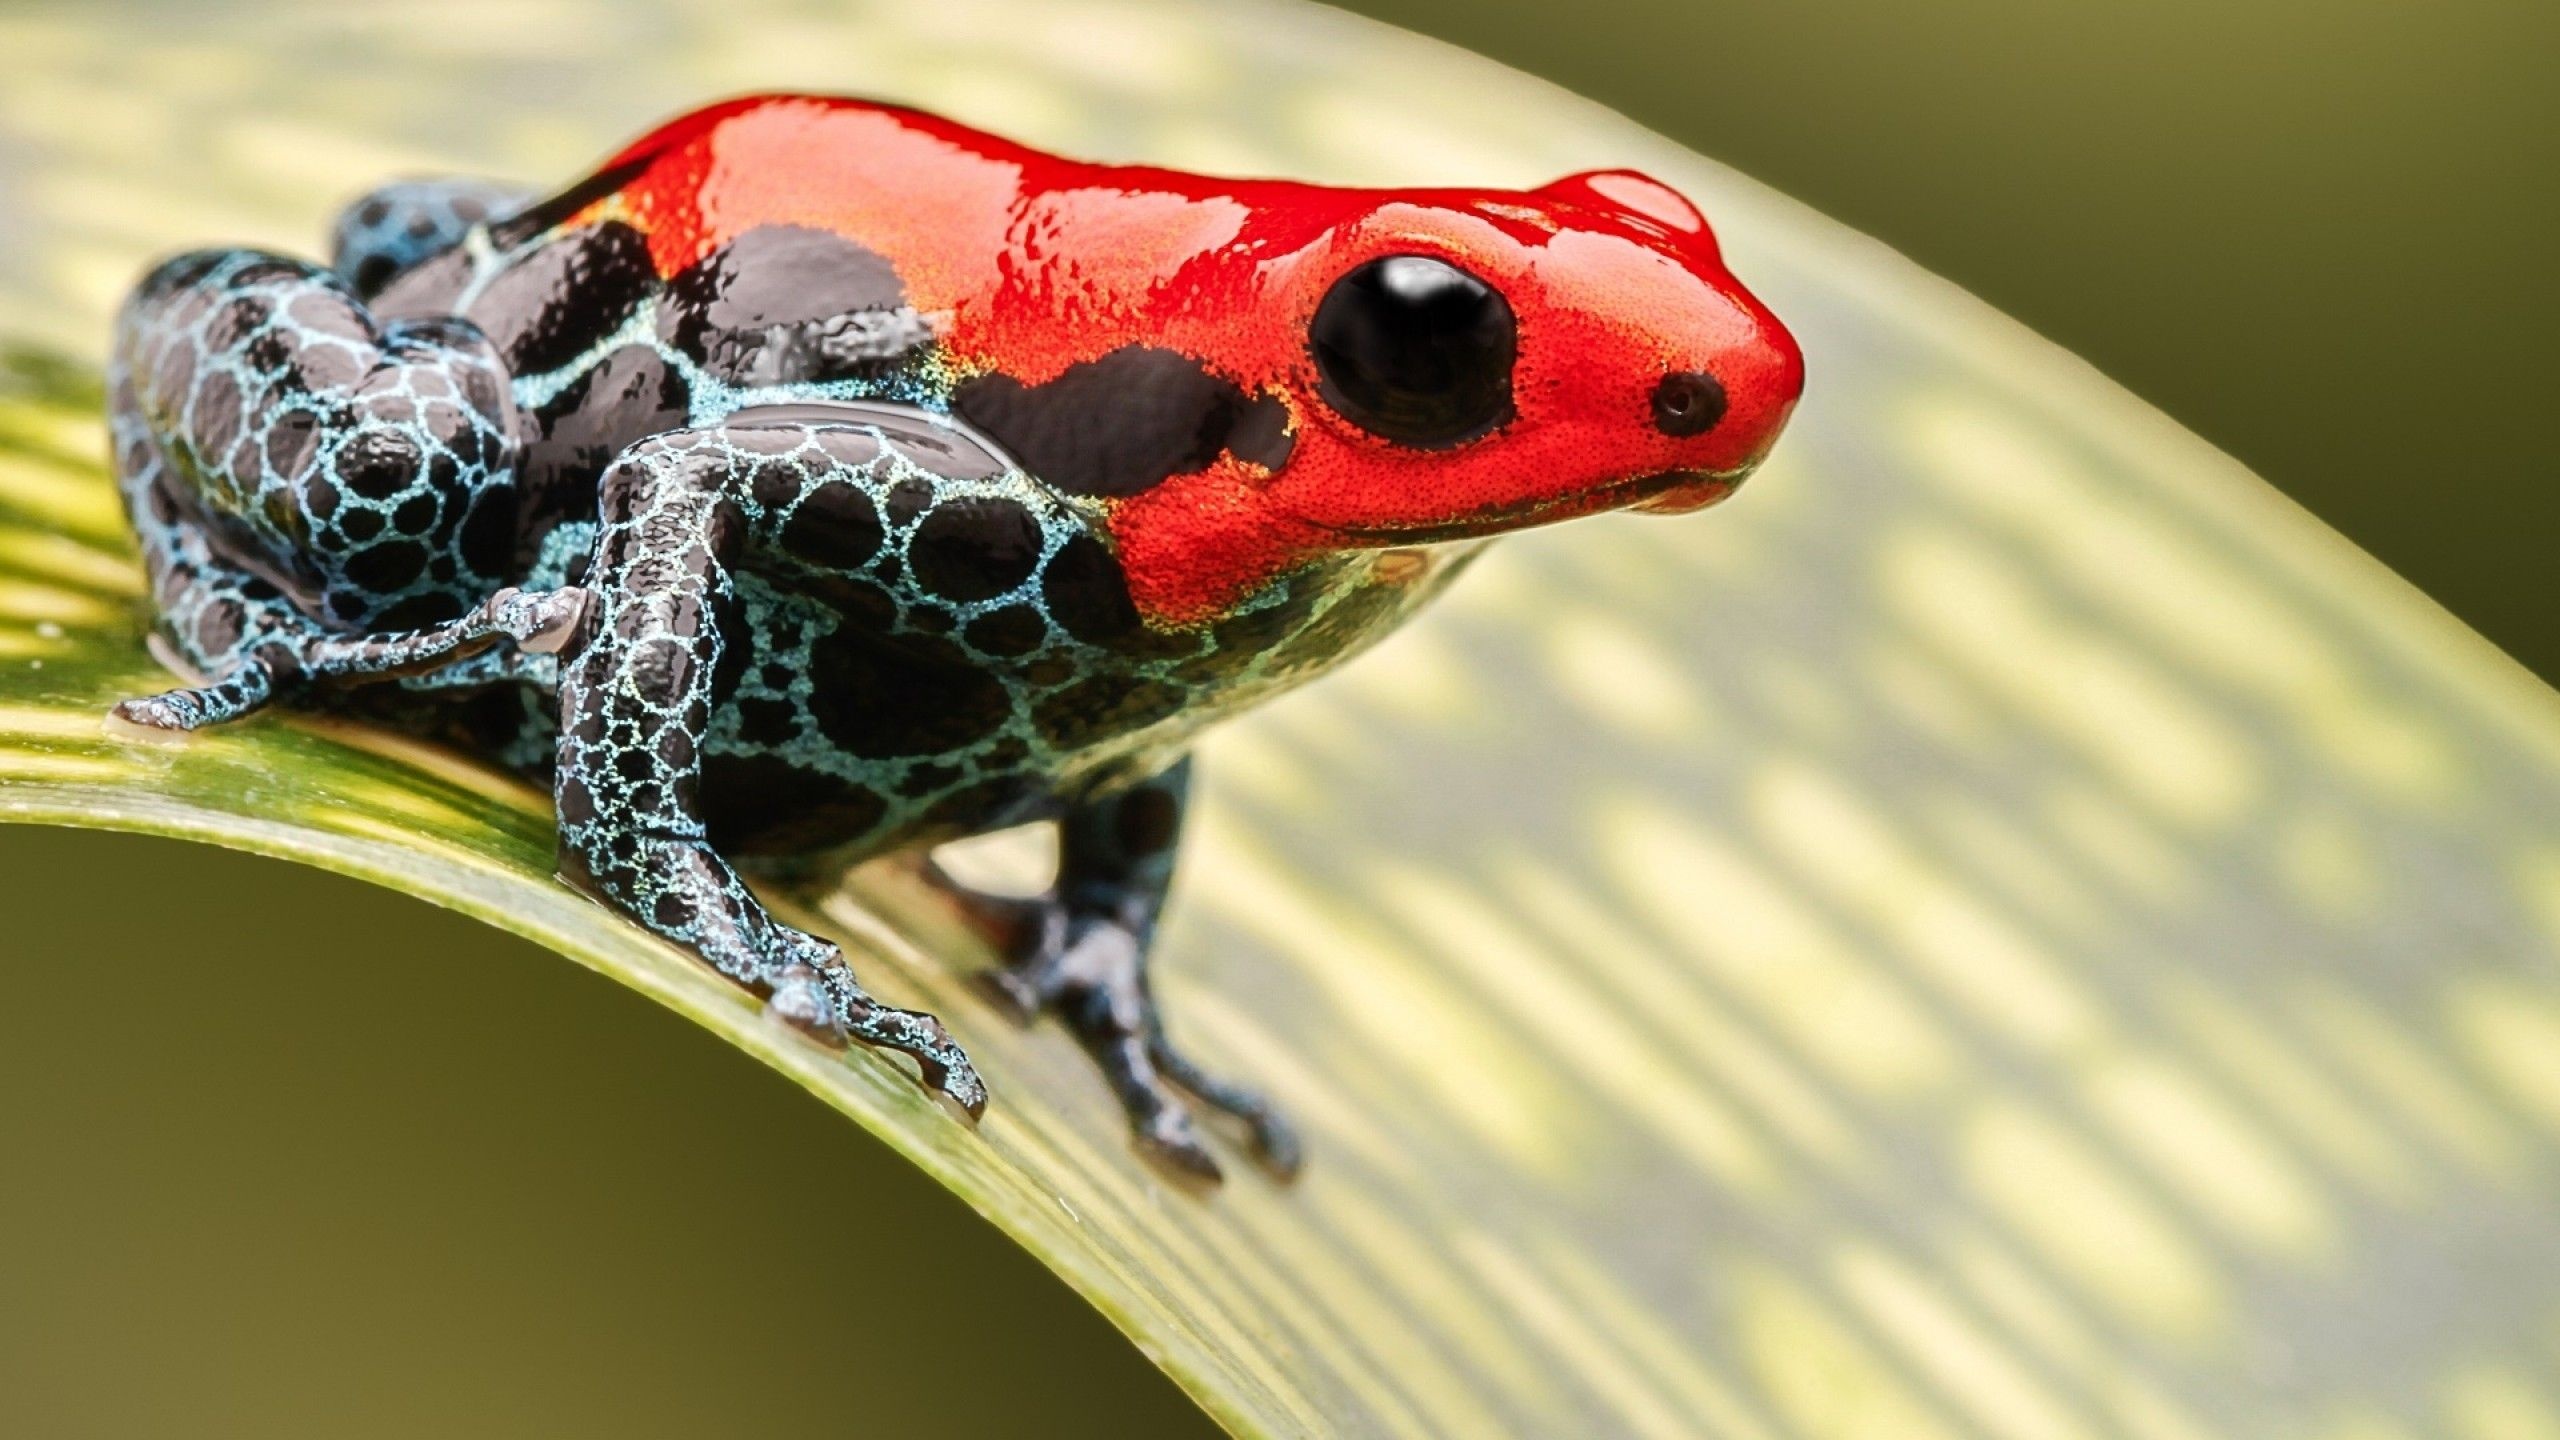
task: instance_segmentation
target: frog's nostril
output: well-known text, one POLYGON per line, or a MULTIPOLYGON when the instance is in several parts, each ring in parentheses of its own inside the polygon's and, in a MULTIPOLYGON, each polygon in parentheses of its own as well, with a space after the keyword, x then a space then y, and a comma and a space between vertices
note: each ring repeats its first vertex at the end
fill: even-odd
POLYGON ((1674 372, 1663 377, 1656 387, 1651 401, 1656 427, 1670 437, 1692 437, 1712 429, 1725 415, 1729 404, 1724 387, 1713 375, 1702 372, 1674 372))

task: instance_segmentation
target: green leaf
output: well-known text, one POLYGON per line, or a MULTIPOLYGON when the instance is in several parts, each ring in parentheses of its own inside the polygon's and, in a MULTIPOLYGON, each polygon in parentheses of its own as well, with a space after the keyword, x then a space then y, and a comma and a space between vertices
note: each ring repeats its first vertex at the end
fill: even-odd
POLYGON ((1239 1434, 1809 1436, 2553 1433, 2560 1416, 2560 717, 2555 695, 2251 476, 2072 360, 1887 252, 1619 120, 1480 61, 1307 7, 1054 5, 624 7, 609 24, 563 0, 507 7, 503 26, 385 15, 353 27, 285 3, 113 35, 70 10, 14 20, 0 152, 26 181, 0 283, 0 330, 94 357, 111 301, 148 252, 218 236, 306 247, 330 201, 384 172, 451 167, 561 176, 654 114, 743 85, 870 89, 1083 153, 1367 181, 1536 180, 1591 165, 1641 165, 1700 198, 1744 274, 1807 342, 1812 391, 1776 463, 1734 504, 1690 520, 1609 519, 1508 542, 1433 615, 1332 681, 1239 723, 1208 747, 1206 805, 1164 950, 1173 1023, 1196 1048, 1269 1085, 1311 1132, 1311 1173, 1289 1190, 1243 1175, 1206 1201, 1172 1192, 1133 1158, 1103 1088, 1062 1034, 1001 1022, 963 984, 987 959, 898 871, 865 872, 797 918, 843 936, 879 990, 946 1015, 996 1092, 982 1129, 957 1124, 876 1055, 835 1056, 764 1026, 745 995, 554 883, 542 797, 410 741, 306 717, 273 717, 175 745, 132 745, 99 729, 107 703, 166 683, 143 650, 139 587, 99 457, 98 398, 87 367, 15 357, 0 405, 0 815, 200 837, 394 884, 529 936, 688 1015, 874 1131, 1061 1273, 1239 1434))

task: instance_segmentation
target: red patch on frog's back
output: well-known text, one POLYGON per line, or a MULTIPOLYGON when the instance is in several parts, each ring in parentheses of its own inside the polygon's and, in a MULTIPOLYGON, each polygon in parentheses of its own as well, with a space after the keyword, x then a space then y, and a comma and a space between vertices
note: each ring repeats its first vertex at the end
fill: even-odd
POLYGON ((1275 343, 1278 326, 1243 333, 1217 299, 1255 259, 1302 245, 1337 214, 1359 205, 1357 193, 1279 182, 1231 182, 1142 167, 1110 167, 1063 159, 921 112, 843 98, 760 96, 715 105, 669 123, 608 162, 606 172, 637 166, 637 173, 581 218, 619 217, 642 231, 661 276, 672 277, 757 227, 798 226, 834 232, 884 257, 904 284, 909 305, 936 318, 946 349, 961 368, 1040 384, 1071 365, 1141 342, 1191 355, 1245 386, 1274 379, 1301 355, 1303 342, 1275 343))

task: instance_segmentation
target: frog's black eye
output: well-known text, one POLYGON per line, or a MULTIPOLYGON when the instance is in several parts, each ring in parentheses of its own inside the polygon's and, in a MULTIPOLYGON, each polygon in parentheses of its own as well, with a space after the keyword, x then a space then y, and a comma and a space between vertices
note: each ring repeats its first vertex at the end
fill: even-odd
POLYGON ((1319 305, 1309 331, 1322 399, 1345 419, 1377 436, 1404 444, 1436 448, 1454 445, 1489 432, 1512 415, 1511 375, 1517 338, 1513 312, 1503 297, 1483 281, 1435 258, 1407 255, 1369 261, 1337 281, 1319 305))

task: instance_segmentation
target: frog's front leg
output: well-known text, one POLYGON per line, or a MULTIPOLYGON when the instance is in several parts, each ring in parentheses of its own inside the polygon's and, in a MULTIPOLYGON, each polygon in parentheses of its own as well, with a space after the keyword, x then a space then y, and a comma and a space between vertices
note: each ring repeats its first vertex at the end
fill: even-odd
POLYGON ((836 945, 775 921, 708 841, 701 798, 703 745, 712 720, 714 677, 734 626, 735 572, 770 553, 778 540, 759 497, 863 478, 879 451, 862 432, 824 427, 780 427, 672 432, 634 445, 614 462, 600 481, 600 532, 588 582, 597 610, 589 640, 563 667, 556 795, 562 875, 648 928, 695 951, 729 978, 768 996, 773 1013, 827 1039, 848 1036, 906 1053, 918 1061, 925 1084, 977 1114, 986 1091, 968 1059, 936 1018, 878 1003, 865 994, 836 945))
POLYGON ((1149 952, 1172 877, 1191 773, 1187 757, 1144 781, 1083 799, 1059 821, 1059 880, 1048 895, 1028 902, 970 895, 934 872, 937 881, 1015 940, 1018 959, 988 977, 992 987, 1025 1017, 1053 1010, 1095 1056, 1125 1108, 1142 1146, 1163 1162, 1202 1179, 1218 1179, 1219 1168, 1200 1138, 1182 1091, 1245 1124, 1257 1159, 1283 1179, 1297 1172, 1302 1152, 1292 1129, 1261 1096, 1205 1072, 1171 1044, 1147 974, 1149 952))

